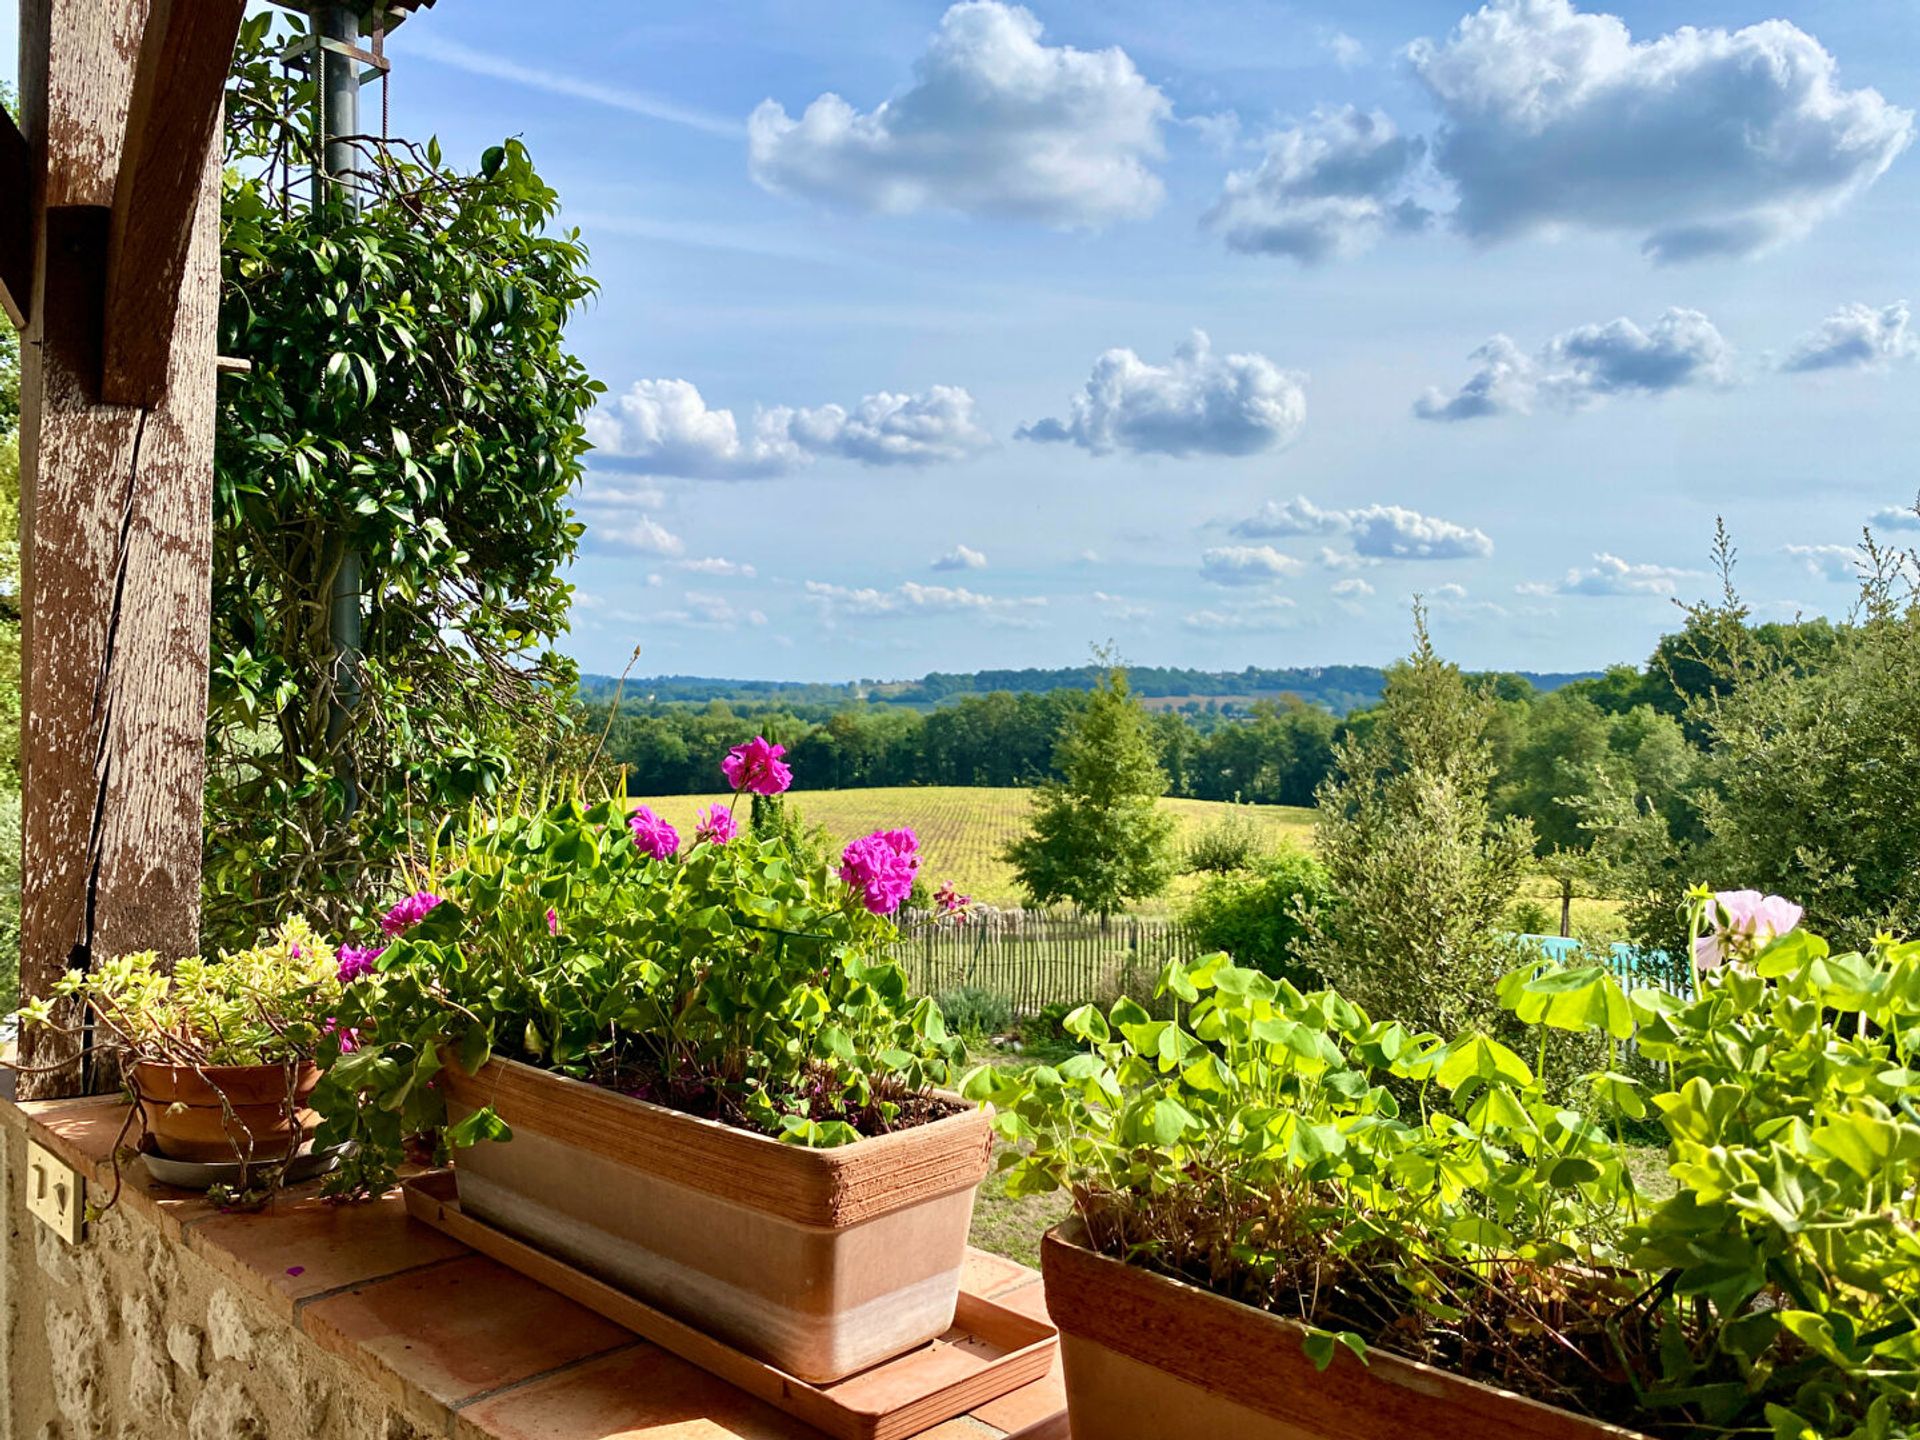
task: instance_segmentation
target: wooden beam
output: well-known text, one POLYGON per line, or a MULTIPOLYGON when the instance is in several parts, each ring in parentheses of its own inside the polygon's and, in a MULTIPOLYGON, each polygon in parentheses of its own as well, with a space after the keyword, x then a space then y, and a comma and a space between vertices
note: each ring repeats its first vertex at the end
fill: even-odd
POLYGON ((107 264, 101 397, 106 404, 152 407, 166 387, 177 300, 203 192, 207 157, 219 137, 224 89, 247 0, 152 0, 134 79, 113 204, 107 264))
POLYGON ((0 106, 0 305, 15 328, 25 329, 33 271, 33 165, 30 145, 7 111, 0 106))
MULTIPOLYGON (((146 0, 22 0, 23 111, 49 196, 66 197, 39 216, 32 322, 22 348, 23 843, 21 982, 25 997, 44 997, 59 974, 115 955, 152 948, 170 957, 197 951, 210 596, 212 460, 218 284, 218 156, 206 155, 187 259, 168 325, 173 338, 165 392, 151 410, 103 406, 96 395, 112 194, 146 0)), ((77 1066, 21 1077, 23 1099, 80 1093, 95 1079, 77 1066)), ((36 1066, 70 1061, 75 1045, 30 1031, 22 1036, 21 1059, 36 1066)))

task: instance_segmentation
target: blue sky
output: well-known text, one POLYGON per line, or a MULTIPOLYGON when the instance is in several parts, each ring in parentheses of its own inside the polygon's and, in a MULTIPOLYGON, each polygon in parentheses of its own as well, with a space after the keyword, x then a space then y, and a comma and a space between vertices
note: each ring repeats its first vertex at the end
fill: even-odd
POLYGON ((1076 661, 1110 636, 1133 661, 1221 667, 1379 661, 1405 649, 1408 597, 1425 593, 1445 652, 1471 665, 1566 670, 1643 657, 1681 599, 1702 595, 1714 517, 1724 513, 1741 550, 1743 586, 1762 614, 1845 613, 1861 525, 1920 489, 1920 331, 1904 304, 1920 298, 1919 9, 1908 0, 1639 4, 1289 3, 874 0, 555 4, 537 25, 513 0, 445 0, 394 37, 393 127, 471 156, 506 132, 522 136, 591 246, 603 295, 575 324, 573 342, 610 391, 580 508, 589 525, 572 648, 589 669, 617 669, 639 643, 642 670, 825 679, 1076 661))

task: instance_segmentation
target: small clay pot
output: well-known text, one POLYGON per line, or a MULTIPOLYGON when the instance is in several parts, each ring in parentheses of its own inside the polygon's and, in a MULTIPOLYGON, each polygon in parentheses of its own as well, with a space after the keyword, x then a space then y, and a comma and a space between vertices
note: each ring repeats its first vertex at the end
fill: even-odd
POLYGON ((304 1104, 320 1078, 316 1066, 303 1061, 245 1066, 182 1066, 139 1061, 132 1068, 131 1079, 148 1133, 160 1154, 172 1159, 204 1163, 265 1162, 285 1159, 310 1137, 320 1118, 304 1104), (289 1114, 289 1093, 294 1106, 289 1114))

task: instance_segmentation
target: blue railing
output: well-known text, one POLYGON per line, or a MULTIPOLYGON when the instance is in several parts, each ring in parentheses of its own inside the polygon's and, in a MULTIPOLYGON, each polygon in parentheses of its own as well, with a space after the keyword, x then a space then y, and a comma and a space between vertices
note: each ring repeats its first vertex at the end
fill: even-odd
MULTIPOLYGON (((1654 985, 1682 994, 1691 994, 1691 967, 1675 966, 1668 952, 1661 950, 1643 950, 1624 942, 1613 942, 1607 949, 1606 962, 1617 978, 1628 985, 1654 985)), ((1563 963, 1593 956, 1595 947, 1583 946, 1577 938, 1529 934, 1521 934, 1518 938, 1534 945, 1549 958, 1563 963)))

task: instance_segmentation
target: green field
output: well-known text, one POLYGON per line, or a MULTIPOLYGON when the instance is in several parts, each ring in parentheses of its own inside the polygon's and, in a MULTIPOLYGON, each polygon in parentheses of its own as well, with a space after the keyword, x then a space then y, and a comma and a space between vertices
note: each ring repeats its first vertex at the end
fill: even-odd
MULTIPOLYGON (((925 858, 921 873, 932 886, 948 880, 983 904, 1018 905, 1022 899, 1009 867, 997 857, 1006 844, 1025 830, 1032 792, 1017 788, 957 787, 900 787, 790 792, 789 801, 809 822, 821 824, 841 843, 878 829, 906 827, 916 831, 925 858)), ((1177 817, 1182 842, 1236 809, 1250 815, 1278 841, 1310 844, 1313 811, 1299 807, 1236 806, 1223 802, 1163 798, 1161 808, 1177 817)), ((690 837, 697 809, 731 800, 728 794, 643 797, 631 803, 648 805, 690 837)), ((1182 875, 1166 897, 1141 909, 1149 914, 1183 898, 1197 882, 1182 875)))

